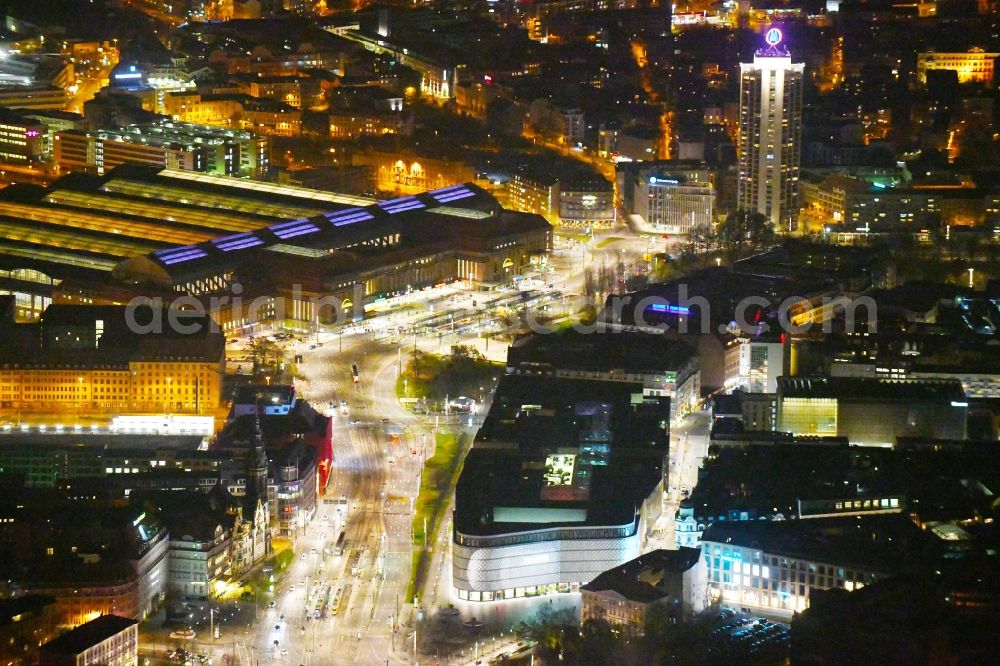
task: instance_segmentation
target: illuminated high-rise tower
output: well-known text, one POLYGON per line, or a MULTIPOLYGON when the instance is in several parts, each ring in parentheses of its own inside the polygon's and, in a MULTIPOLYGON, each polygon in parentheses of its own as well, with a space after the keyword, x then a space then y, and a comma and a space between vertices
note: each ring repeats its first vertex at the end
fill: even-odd
POLYGON ((801 126, 804 64, 793 64, 789 51, 782 44, 782 32, 772 26, 765 35, 767 47, 756 52, 752 63, 741 63, 738 204, 741 209, 761 213, 778 229, 792 227, 798 211, 798 188, 801 142, 801 126))

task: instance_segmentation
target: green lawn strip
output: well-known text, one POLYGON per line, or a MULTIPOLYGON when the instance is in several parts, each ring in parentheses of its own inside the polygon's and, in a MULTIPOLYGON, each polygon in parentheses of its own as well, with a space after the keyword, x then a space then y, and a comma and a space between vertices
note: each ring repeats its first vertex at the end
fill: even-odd
POLYGON ((425 520, 430 545, 433 546, 433 536, 437 535, 450 497, 458 478, 463 458, 462 454, 466 437, 453 432, 438 432, 436 440, 437 445, 435 455, 426 461, 419 492, 416 502, 412 526, 413 538, 413 566, 406 599, 410 600, 425 580, 430 562, 430 552, 424 548, 424 528, 425 520))

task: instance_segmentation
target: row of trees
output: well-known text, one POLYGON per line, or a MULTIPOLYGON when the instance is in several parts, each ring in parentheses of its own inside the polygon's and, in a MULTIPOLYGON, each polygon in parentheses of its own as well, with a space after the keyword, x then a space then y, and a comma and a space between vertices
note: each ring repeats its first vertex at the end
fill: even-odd
POLYGON ((519 633, 537 643, 535 650, 536 663, 581 666, 612 664, 619 666, 702 664, 785 664, 788 650, 779 644, 751 652, 747 646, 712 635, 712 630, 720 624, 719 607, 712 607, 685 623, 673 618, 670 607, 653 605, 648 612, 643 634, 638 636, 616 630, 605 620, 589 620, 579 624, 575 610, 544 607, 529 621, 521 624, 519 633))
POLYGON ((682 246, 677 256, 658 255, 655 259, 651 277, 653 282, 660 282, 708 265, 717 258, 732 261, 769 248, 774 245, 777 237, 773 226, 764 215, 753 211, 740 210, 730 213, 718 226, 704 225, 694 228, 688 236, 688 242, 682 246))
POLYGON ((425 397, 431 400, 441 400, 447 396, 456 397, 463 395, 479 398, 479 388, 493 385, 498 368, 475 349, 462 345, 454 345, 448 355, 441 355, 416 351, 411 356, 399 380, 409 397, 425 397))

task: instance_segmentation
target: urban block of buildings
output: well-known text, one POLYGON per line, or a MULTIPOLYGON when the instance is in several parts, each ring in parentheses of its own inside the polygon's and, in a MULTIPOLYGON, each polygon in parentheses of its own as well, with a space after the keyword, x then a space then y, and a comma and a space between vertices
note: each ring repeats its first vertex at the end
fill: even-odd
POLYGON ((507 375, 500 381, 490 411, 468 454, 457 485, 451 550, 453 585, 459 599, 479 602, 575 591, 604 571, 636 558, 660 514, 669 431, 669 397, 643 395, 642 384, 543 376, 507 375))

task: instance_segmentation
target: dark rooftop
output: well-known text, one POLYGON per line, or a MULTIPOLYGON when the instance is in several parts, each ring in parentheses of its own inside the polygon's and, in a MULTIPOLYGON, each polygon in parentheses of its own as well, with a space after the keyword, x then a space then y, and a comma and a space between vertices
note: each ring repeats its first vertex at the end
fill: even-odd
POLYGON ((533 334, 521 337, 514 341, 508 352, 507 368, 540 371, 563 369, 602 371, 612 369, 632 373, 674 372, 686 376, 692 369, 697 352, 686 343, 651 334, 627 332, 611 332, 587 334, 571 329, 547 334, 533 334))
POLYGON ((130 619, 110 614, 101 616, 63 634, 42 646, 43 650, 60 654, 73 655, 79 654, 91 647, 102 642, 131 627, 138 624, 137 620, 130 619))
POLYGON ((632 524, 643 501, 662 478, 663 461, 668 445, 669 400, 665 398, 642 398, 642 384, 514 375, 507 375, 500 381, 490 411, 465 461, 456 490, 455 529, 467 535, 486 535, 558 525, 617 526, 632 524), (569 466, 561 468, 564 478, 551 466, 558 457, 569 466))
POLYGON ((601 591, 612 590, 631 601, 650 603, 666 596, 670 593, 659 586, 660 582, 670 574, 682 573, 697 565, 700 559, 700 549, 696 548, 682 547, 678 550, 659 549, 644 554, 637 558, 604 572, 580 589, 591 591, 601 591))
POLYGON ((773 521, 727 521, 714 523, 705 530, 702 539, 703 543, 720 543, 760 550, 764 553, 828 563, 866 567, 881 572, 890 573, 917 559, 923 550, 922 531, 905 516, 894 515, 862 518, 839 518, 773 521))

